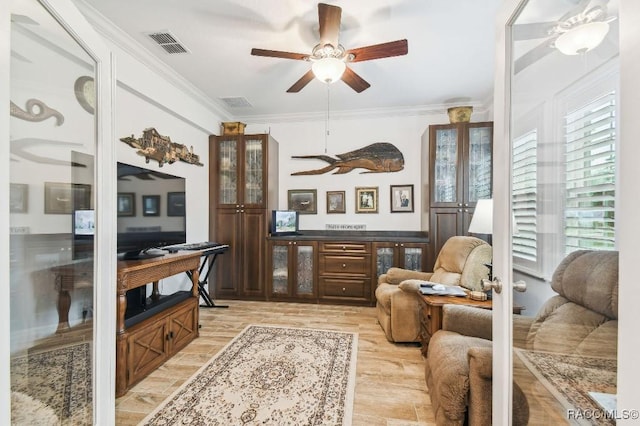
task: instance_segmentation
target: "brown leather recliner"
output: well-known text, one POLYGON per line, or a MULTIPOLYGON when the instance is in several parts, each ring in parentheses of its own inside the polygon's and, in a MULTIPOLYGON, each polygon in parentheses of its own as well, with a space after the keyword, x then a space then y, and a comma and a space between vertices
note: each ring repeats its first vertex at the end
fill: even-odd
POLYGON ((489 272, 486 263, 490 263, 492 258, 492 247, 484 241, 475 237, 467 236, 453 236, 443 246, 435 262, 433 272, 412 271, 394 267, 389 269, 386 274, 380 275, 375 293, 376 299, 377 319, 385 333, 387 339, 392 342, 414 342, 419 341, 420 328, 419 311, 419 301, 416 295, 416 283, 410 280, 430 281, 450 285, 458 285, 473 290, 481 290, 481 280, 488 277, 489 272))

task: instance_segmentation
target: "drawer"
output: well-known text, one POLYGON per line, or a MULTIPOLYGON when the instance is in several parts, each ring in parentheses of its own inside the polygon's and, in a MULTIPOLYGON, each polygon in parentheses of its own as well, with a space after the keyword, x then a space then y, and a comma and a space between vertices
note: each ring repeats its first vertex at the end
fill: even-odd
POLYGON ((325 277, 321 277, 319 289, 320 297, 335 298, 353 298, 365 300, 370 300, 370 279, 346 279, 325 277))
POLYGON ((363 242, 321 242, 319 250, 320 252, 335 253, 355 253, 370 254, 370 244, 363 242))
POLYGON ((319 269, 321 275, 328 274, 351 275, 353 276, 370 277, 371 270, 370 260, 370 256, 350 255, 336 255, 324 254, 320 256, 319 269))

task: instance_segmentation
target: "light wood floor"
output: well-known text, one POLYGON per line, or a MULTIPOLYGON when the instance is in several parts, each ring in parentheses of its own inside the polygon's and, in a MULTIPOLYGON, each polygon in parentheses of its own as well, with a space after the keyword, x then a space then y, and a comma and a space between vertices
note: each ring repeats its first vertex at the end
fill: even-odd
POLYGON ((287 303, 232 301, 216 301, 216 304, 229 304, 229 309, 209 308, 200 308, 200 336, 149 376, 116 401, 116 425, 135 425, 141 420, 189 378, 207 361, 249 324, 264 324, 327 329, 359 333, 359 338, 353 424, 370 426, 383 425, 435 425, 429 397, 424 378, 424 364, 418 344, 393 344, 388 342, 375 318, 375 308, 362 307, 287 303))

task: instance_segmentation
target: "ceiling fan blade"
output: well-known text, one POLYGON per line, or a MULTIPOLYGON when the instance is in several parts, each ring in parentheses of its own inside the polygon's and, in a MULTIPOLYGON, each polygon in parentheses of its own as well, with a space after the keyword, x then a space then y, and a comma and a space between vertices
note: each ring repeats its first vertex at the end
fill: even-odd
POLYGON ((310 70, 306 73, 295 83, 286 91, 289 93, 296 93, 303 89, 307 84, 313 80, 315 76, 314 75, 312 71, 313 70, 310 70))
POLYGON ((321 45, 330 44, 334 47, 338 46, 339 35, 341 19, 341 8, 323 3, 319 3, 318 6, 320 42, 321 45))
POLYGON ((553 29, 559 24, 556 22, 543 22, 539 23, 517 24, 513 26, 512 37, 513 41, 518 41, 534 39, 545 38, 551 36, 553 29))
POLYGON ((592 0, 579 0, 581 1, 577 1, 577 3, 575 7, 574 7, 562 16, 559 20, 559 22, 562 22, 568 20, 568 19, 577 15, 585 11, 586 8, 591 1, 592 0))
POLYGON ((345 83, 358 93, 363 91, 370 87, 370 84, 357 74, 348 67, 347 66, 344 73, 341 78, 345 83))
POLYGON ((557 37, 556 35, 540 44, 523 55, 514 61, 514 70, 513 68, 514 75, 518 73, 527 67, 541 59, 554 51, 553 43, 557 37))
POLYGON ((355 57, 349 62, 359 62, 382 58, 405 55, 408 53, 408 43, 406 39, 395 41, 348 50, 346 54, 351 54, 355 57))
POLYGON ((309 55, 307 54, 295 53, 280 51, 261 49, 253 48, 251 51, 251 55, 257 56, 281 58, 297 60, 306 60, 309 55))

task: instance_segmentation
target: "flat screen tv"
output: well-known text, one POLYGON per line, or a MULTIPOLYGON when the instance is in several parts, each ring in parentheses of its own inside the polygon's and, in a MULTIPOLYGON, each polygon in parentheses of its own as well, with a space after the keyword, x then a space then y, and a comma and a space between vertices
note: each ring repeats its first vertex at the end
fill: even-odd
POLYGON ((299 214, 297 211, 281 210, 272 210, 271 231, 271 235, 299 235, 299 214))
POLYGON ((117 167, 117 190, 118 194, 117 207, 118 214, 117 221, 117 248, 120 259, 136 259, 161 256, 166 252, 151 249, 156 249, 169 245, 186 243, 186 211, 184 202, 185 184, 185 178, 172 175, 163 172, 118 162, 117 167))

